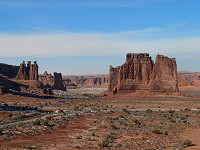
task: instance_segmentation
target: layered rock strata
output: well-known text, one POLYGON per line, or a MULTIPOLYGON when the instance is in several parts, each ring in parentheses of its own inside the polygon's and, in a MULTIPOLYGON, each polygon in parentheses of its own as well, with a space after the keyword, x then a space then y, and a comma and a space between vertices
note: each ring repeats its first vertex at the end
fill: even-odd
POLYGON ((47 88, 62 90, 66 90, 66 89, 63 84, 62 75, 61 73, 54 72, 54 74, 53 76, 50 72, 50 74, 46 71, 43 73, 45 74, 39 75, 39 81, 41 81, 46 89, 47 88))
POLYGON ((36 60, 33 65, 32 63, 31 65, 31 61, 28 61, 26 66, 25 61, 23 61, 20 65, 18 72, 16 76, 16 79, 19 80, 38 80, 38 66, 36 60))
POLYGON ((177 92, 179 91, 178 87, 177 70, 176 59, 174 58, 169 58, 165 56, 157 54, 156 60, 155 64, 149 55, 150 54, 144 53, 128 53, 126 57, 126 62, 121 66, 119 66, 115 68, 111 66, 110 65, 109 78, 109 85, 108 90, 114 93, 128 93, 133 92, 138 90, 142 90, 156 92, 177 92))

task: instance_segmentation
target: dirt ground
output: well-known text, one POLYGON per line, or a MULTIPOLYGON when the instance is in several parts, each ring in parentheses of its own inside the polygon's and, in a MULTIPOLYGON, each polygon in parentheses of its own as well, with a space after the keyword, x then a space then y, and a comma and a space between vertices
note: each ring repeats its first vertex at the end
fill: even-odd
POLYGON ((180 90, 182 94, 168 95, 166 94, 162 95, 134 94, 130 94, 118 96, 96 97, 92 97, 84 99, 80 99, 76 98, 72 99, 63 98, 47 99, 30 98, 18 96, 14 96, 10 94, 1 95, 0 100, 1 108, 0 115, 0 149, 50 149, 54 150, 95 149, 111 149, 158 150, 180 150, 184 149, 189 150, 200 150, 200 89, 192 87, 185 87, 180 90))

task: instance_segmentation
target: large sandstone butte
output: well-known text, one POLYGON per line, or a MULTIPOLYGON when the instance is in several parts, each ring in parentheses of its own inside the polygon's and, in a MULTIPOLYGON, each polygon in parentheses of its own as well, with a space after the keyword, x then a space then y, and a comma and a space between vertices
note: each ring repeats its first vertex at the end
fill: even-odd
POLYGON ((31 64, 31 61, 28 61, 26 66, 25 61, 23 61, 20 65, 20 67, 16 76, 16 79, 19 80, 38 80, 38 65, 36 61, 35 60, 34 64, 31 64))
POLYGON ((176 59, 174 58, 169 58, 165 56, 157 54, 156 60, 155 64, 149 55, 150 54, 144 53, 128 53, 126 57, 126 62, 121 66, 119 66, 115 68, 111 66, 110 65, 109 78, 109 85, 108 90, 111 92, 120 94, 121 93, 128 93, 140 90, 144 91, 159 92, 171 92, 169 93, 179 92, 177 74, 177 70, 176 59))

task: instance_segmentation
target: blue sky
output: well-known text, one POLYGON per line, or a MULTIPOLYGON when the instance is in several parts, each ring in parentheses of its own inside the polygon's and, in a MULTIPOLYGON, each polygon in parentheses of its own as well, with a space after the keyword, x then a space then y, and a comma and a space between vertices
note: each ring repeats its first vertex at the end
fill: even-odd
POLYGON ((0 50, 1 54, 0 58, 1 62, 18 65, 23 60, 38 60, 41 74, 46 70, 50 72, 57 71, 66 74, 91 74, 108 73, 109 65, 121 65, 125 60, 125 56, 127 52, 148 52, 154 59, 157 53, 177 58, 178 69, 183 70, 200 71, 199 59, 200 51, 200 1, 198 0, 105 0, 15 0, 0 0, 0 50))

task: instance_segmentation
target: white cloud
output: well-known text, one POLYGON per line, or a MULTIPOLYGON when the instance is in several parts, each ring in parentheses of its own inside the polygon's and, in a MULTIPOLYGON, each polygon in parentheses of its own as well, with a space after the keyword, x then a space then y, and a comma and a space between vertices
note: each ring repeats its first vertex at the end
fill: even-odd
POLYGON ((6 34, 0 33, 0 49, 1 57, 16 56, 63 56, 90 56, 119 55, 124 54, 128 52, 140 52, 157 53, 170 54, 177 53, 175 54, 182 53, 192 52, 194 53, 199 51, 200 47, 200 37, 188 38, 162 39, 136 40, 136 38, 132 39, 125 33, 121 32, 121 33, 85 33, 62 33, 54 34, 56 33, 34 34, 6 34))

